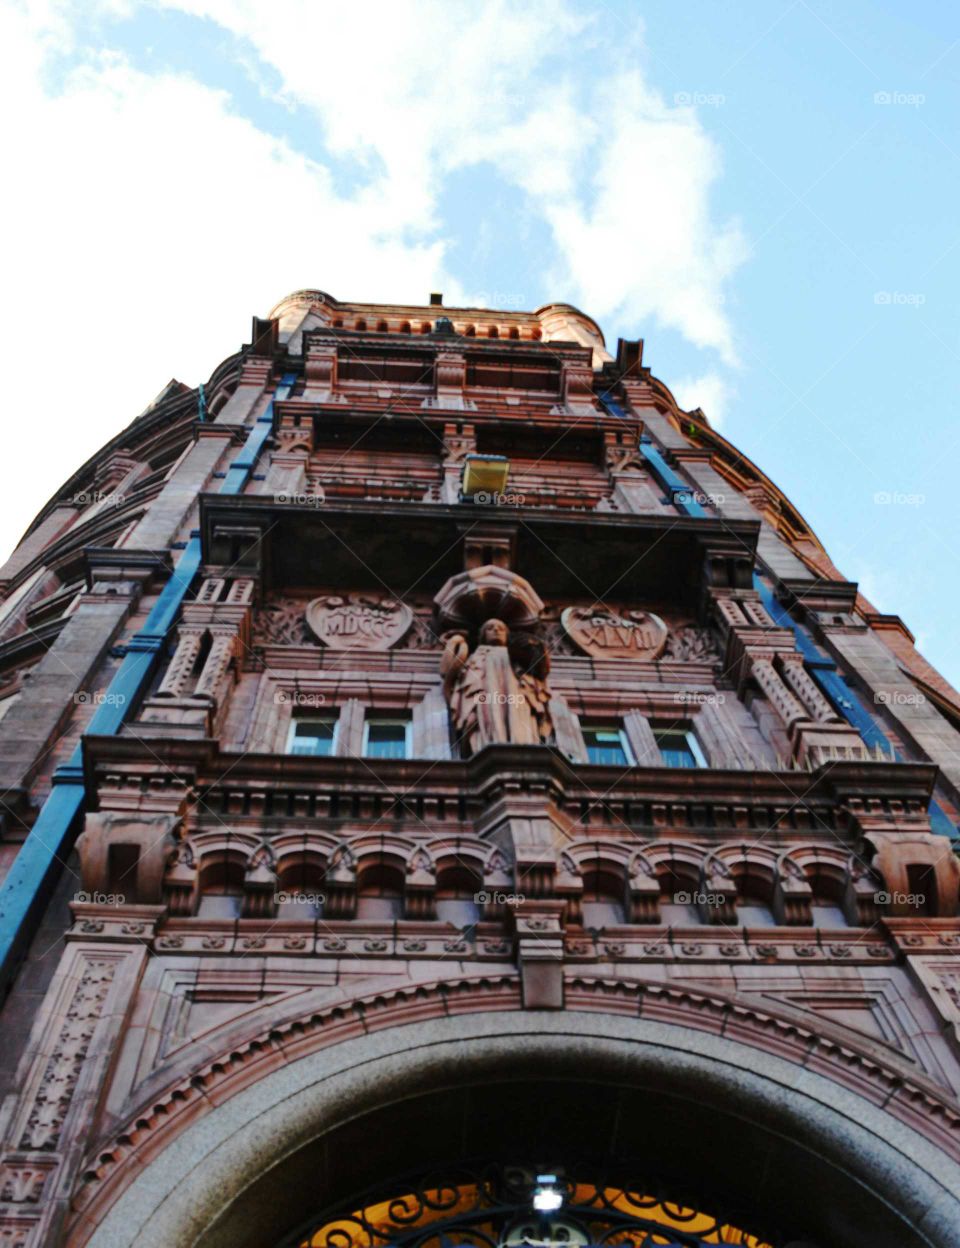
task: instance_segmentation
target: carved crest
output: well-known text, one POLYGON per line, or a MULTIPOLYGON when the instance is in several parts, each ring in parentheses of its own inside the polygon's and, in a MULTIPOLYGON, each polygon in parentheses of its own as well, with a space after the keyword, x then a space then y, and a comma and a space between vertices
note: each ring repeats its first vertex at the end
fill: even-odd
POLYGON ((342 596, 330 596, 314 600, 307 606, 306 615, 308 626, 321 642, 333 649, 378 651, 387 650, 403 637, 411 625, 413 614, 408 606, 395 599, 381 595, 356 593, 342 596))
POLYGON ((659 616, 644 611, 630 611, 622 616, 598 607, 568 607, 562 612, 561 621, 566 633, 581 650, 594 657, 627 658, 651 661, 659 657, 666 646, 668 632, 666 624, 659 616))

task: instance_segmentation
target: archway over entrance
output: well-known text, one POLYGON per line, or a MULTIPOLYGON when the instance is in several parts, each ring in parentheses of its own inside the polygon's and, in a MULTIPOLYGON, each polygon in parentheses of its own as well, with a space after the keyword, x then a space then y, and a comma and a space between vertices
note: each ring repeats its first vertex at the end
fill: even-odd
POLYGON ((825 1248, 960 1248, 960 1173, 929 1141, 872 1103, 820 1075, 731 1039, 646 1020, 575 1011, 554 1014, 522 1012, 462 1015, 384 1030, 307 1054, 251 1084, 199 1117, 142 1169, 96 1227, 74 1225, 69 1244, 103 1248, 275 1248, 308 1219, 361 1200, 366 1191, 394 1195, 401 1175, 486 1162, 604 1171, 616 1182, 665 1190, 675 1200, 722 1212, 736 1225, 770 1238, 777 1248, 804 1241, 825 1248))

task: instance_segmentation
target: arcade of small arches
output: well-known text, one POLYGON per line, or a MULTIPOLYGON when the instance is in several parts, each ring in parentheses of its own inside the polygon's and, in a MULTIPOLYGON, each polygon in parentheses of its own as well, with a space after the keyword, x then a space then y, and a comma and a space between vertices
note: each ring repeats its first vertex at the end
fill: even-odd
POLYGON ((813 842, 776 850, 757 843, 713 847, 677 840, 634 843, 586 838, 571 843, 559 857, 556 869, 539 878, 535 870, 520 876, 504 850, 475 837, 442 837, 426 841, 379 833, 357 833, 347 842, 319 831, 286 831, 265 840, 252 832, 215 828, 193 831, 177 843, 164 875, 164 899, 172 915, 216 918, 243 917, 328 918, 391 921, 395 919, 441 919, 459 927, 505 915, 511 897, 553 895, 566 902, 566 924, 597 928, 626 923, 679 925, 702 922, 754 926, 870 926, 881 914, 884 880, 852 850, 813 842))

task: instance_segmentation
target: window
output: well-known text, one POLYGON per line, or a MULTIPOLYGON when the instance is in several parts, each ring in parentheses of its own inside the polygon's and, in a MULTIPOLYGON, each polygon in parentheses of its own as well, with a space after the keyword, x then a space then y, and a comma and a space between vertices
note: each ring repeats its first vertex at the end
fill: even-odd
POLYGON ((410 720, 403 718, 377 718, 367 718, 364 729, 363 753, 365 757, 402 759, 409 757, 410 720))
POLYGON ((298 755, 329 756, 334 754, 337 734, 337 720, 331 716, 317 719, 295 719, 291 724, 286 753, 298 755))
POLYGON ((693 732, 686 729, 669 728, 667 729, 654 729, 654 736, 665 766, 680 768, 690 768, 705 767, 707 763, 701 748, 693 732))
POLYGON ((589 762, 593 764, 608 765, 628 765, 632 760, 623 730, 616 726, 590 725, 582 728, 583 735, 589 762))

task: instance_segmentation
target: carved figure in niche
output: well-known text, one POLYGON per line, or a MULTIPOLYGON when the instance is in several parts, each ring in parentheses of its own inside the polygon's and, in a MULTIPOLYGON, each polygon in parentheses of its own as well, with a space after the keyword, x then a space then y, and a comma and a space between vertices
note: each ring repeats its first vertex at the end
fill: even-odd
POLYGON ((512 638, 507 625, 501 619, 489 619, 480 628, 479 643, 471 654, 466 635, 458 631, 448 635, 441 665, 445 696, 450 707, 457 737, 473 755, 489 743, 544 744, 551 738, 552 728, 549 712, 550 691, 548 687, 549 655, 542 641, 533 637, 519 636, 512 638))

